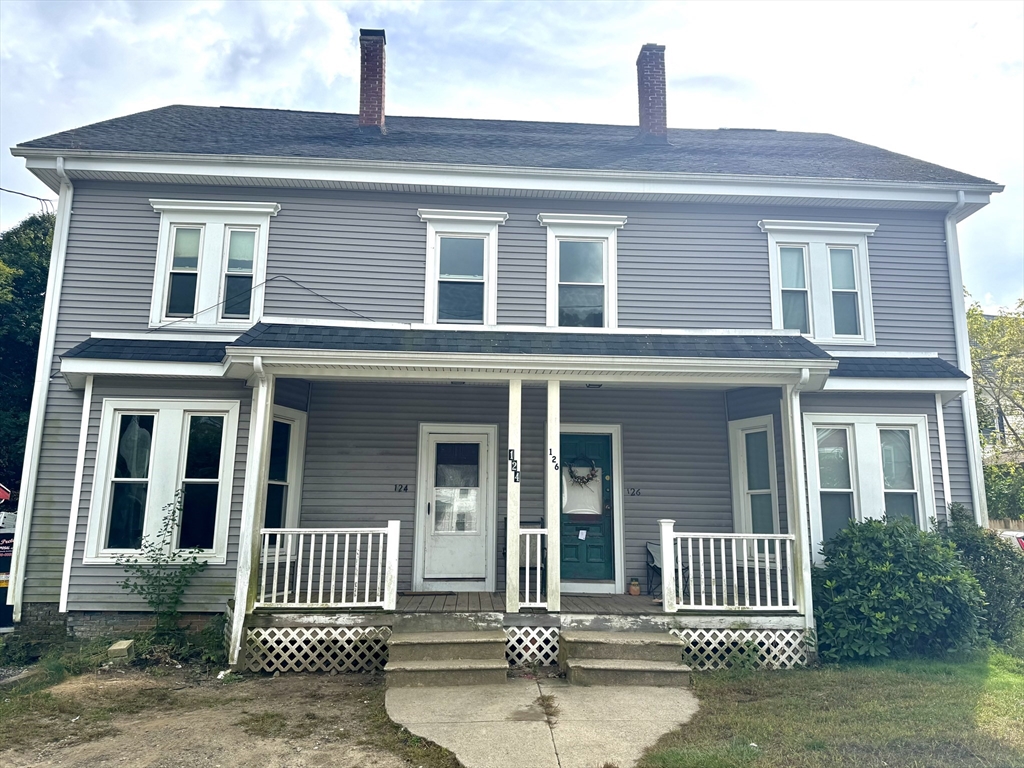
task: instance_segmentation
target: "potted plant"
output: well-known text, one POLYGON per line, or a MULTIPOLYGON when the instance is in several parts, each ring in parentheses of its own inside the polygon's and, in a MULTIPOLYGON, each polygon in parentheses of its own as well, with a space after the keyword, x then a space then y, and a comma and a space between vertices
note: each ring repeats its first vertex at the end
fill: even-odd
POLYGON ((636 578, 632 578, 629 584, 628 590, 628 594, 632 596, 639 596, 641 593, 640 581, 636 578))

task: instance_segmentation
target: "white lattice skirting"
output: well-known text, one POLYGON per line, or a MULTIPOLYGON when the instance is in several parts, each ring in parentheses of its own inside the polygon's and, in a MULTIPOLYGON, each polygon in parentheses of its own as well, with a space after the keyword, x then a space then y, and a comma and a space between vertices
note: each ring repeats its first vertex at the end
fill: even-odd
POLYGON ((368 672, 382 669, 388 658, 387 641, 391 634, 390 627, 268 627, 247 629, 246 667, 249 671, 282 672, 368 672))
POLYGON ((683 661, 695 670, 712 670, 729 668, 737 666, 750 666, 754 668, 777 669, 806 665, 808 661, 808 649, 804 631, 800 630, 707 629, 670 629, 671 633, 679 637, 687 644, 683 652, 683 661))
POLYGON ((548 666, 557 664, 559 645, 559 627, 506 627, 506 657, 512 667, 520 667, 536 665, 543 666, 548 666))

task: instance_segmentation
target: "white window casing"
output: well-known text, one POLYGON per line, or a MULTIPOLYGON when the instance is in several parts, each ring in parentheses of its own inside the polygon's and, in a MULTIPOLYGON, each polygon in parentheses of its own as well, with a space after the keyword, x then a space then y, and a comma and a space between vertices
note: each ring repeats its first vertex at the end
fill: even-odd
POLYGON ((537 220, 547 228, 546 326, 559 327, 560 241, 598 241, 603 245, 604 310, 603 314, 604 328, 611 329, 618 327, 617 306, 617 231, 626 224, 627 216, 556 213, 540 213, 537 220))
POLYGON ((477 325, 492 326, 497 325, 497 274, 498 252, 498 227, 508 219, 508 213, 500 212, 419 209, 417 213, 421 221, 426 222, 426 238, 424 323, 429 326, 443 325, 447 327, 459 328, 461 323, 438 321, 438 302, 440 275, 441 237, 467 238, 480 238, 484 239, 483 256, 483 282, 483 322, 477 325))
POLYGON ((132 414, 153 415, 154 423, 149 459, 148 484, 142 535, 151 539, 159 530, 166 506, 171 503, 184 478, 190 416, 220 416, 224 418, 221 442, 213 547, 199 554, 199 559, 214 564, 223 564, 226 558, 235 465, 239 402, 227 400, 197 400, 104 398, 103 402, 93 478, 84 560, 84 564, 111 564, 120 555, 137 554, 136 549, 110 549, 106 547, 110 519, 111 495, 121 416, 132 414))
POLYGON ((197 328, 249 329, 262 315, 264 303, 270 216, 277 216, 281 206, 272 202, 240 202, 151 199, 150 203, 154 210, 161 214, 154 285, 149 323, 151 328, 170 327, 180 331, 197 328), (189 316, 168 314, 175 230, 197 228, 201 230, 196 277, 194 312, 189 316), (229 271, 228 254, 231 232, 255 232, 251 274, 252 286, 249 316, 223 317, 228 275, 241 275, 235 269, 229 271))
POLYGON ((771 501, 773 530, 765 533, 780 534, 778 496, 778 483, 774 431, 774 417, 770 414, 749 418, 729 421, 728 427, 734 524, 734 533, 754 533, 751 495, 770 495, 771 501), (769 485, 768 489, 750 489, 748 481, 747 453, 746 438, 747 434, 766 432, 769 485))
POLYGON ((812 551, 815 562, 820 563, 823 539, 821 492, 831 490, 822 486, 818 456, 817 433, 819 428, 846 430, 854 520, 860 522, 870 519, 881 519, 885 514, 885 495, 899 490, 885 487, 881 435, 883 430, 905 430, 910 432, 910 445, 913 470, 914 487, 907 490, 917 495, 916 521, 921 530, 928 530, 936 511, 927 415, 883 415, 804 413, 804 434, 808 487, 812 551))
POLYGON ((875 339, 868 250, 868 237, 873 234, 879 225, 870 223, 762 220, 757 225, 767 234, 771 288, 772 329, 784 329, 782 263, 780 248, 804 248, 806 289, 809 301, 809 338, 816 342, 831 345, 875 345, 875 339), (833 294, 855 295, 859 324, 858 334, 837 332, 833 304, 833 294), (832 251, 838 256, 847 249, 853 251, 853 286, 833 284, 832 251))

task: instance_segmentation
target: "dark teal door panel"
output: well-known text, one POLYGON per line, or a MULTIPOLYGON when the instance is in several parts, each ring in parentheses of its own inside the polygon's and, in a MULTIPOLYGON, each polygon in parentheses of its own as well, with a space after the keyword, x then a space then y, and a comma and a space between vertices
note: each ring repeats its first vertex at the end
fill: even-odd
POLYGON ((561 579, 572 581, 601 581, 614 579, 613 513, 613 474, 611 440, 610 435, 584 435, 562 434, 561 441, 561 579))

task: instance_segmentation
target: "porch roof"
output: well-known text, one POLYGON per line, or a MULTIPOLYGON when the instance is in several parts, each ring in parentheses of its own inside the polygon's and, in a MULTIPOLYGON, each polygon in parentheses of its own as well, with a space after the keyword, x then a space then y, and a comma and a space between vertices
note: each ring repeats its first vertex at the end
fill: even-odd
POLYGON ((912 379, 969 379, 969 375, 961 371, 954 365, 938 357, 842 357, 838 368, 829 375, 833 377, 848 378, 912 379))
POLYGON ((387 328, 316 326, 259 323, 228 347, 326 351, 473 354, 640 357, 653 358, 697 358, 829 361, 829 354, 799 335, 709 335, 564 332, 480 331, 425 329, 404 330, 387 328))

